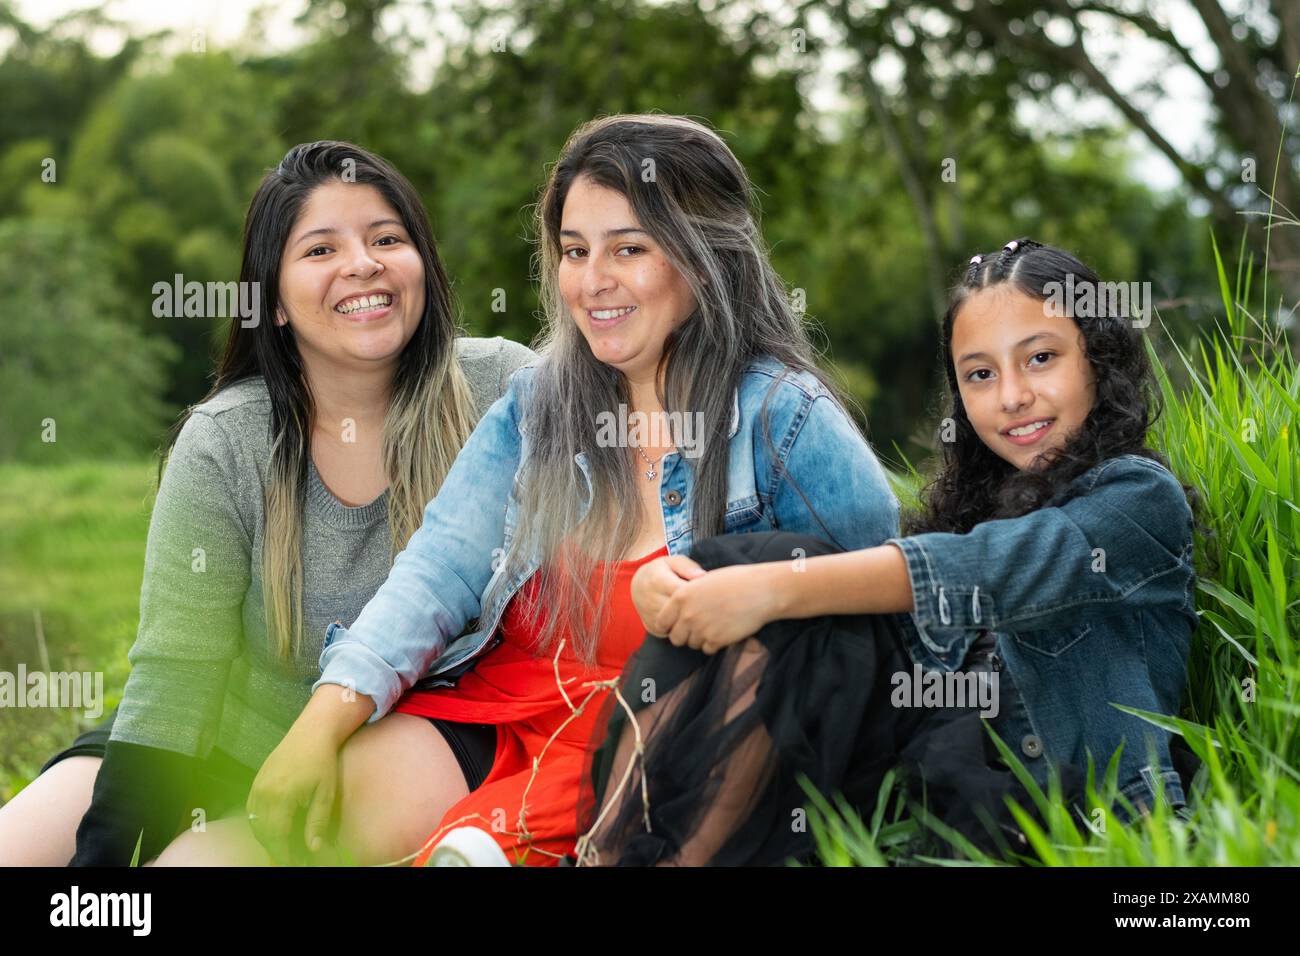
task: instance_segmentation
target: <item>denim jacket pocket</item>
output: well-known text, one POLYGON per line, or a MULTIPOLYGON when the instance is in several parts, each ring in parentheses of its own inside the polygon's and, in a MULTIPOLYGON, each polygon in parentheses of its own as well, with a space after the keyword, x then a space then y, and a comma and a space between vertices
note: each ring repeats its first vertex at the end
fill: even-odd
POLYGON ((762 510, 756 502, 741 501, 730 505, 724 517, 724 533, 731 534, 765 529, 762 510))
POLYGON ((1039 654, 1049 657, 1058 657, 1070 649, 1091 632, 1093 623, 1084 623, 1071 627, 1064 628, 1058 627, 1013 632, 1013 636, 1020 645, 1039 654))

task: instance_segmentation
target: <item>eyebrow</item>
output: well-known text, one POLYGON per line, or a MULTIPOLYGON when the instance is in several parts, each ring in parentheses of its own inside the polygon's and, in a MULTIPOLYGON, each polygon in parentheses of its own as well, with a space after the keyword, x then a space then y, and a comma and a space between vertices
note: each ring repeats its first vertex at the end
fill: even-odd
MULTIPOLYGON (((1014 349, 1021 349, 1041 339, 1059 339, 1060 337, 1054 333, 1043 331, 1030 336, 1016 343, 1014 349)), ((988 359, 989 357, 986 353, 980 352, 971 352, 962 356, 957 360, 958 364, 973 359, 979 358, 988 359)))
MULTIPOLYGON (((645 230, 635 227, 623 227, 607 230, 603 233, 603 237, 608 237, 617 235, 638 234, 650 236, 645 230)), ((575 238, 583 238, 581 232, 574 230, 561 230, 560 235, 575 238)))
MULTIPOLYGON (((303 233, 292 242, 295 245, 312 236, 324 234, 332 234, 338 231, 333 227, 323 227, 303 233)), ((403 223, 399 220, 391 218, 386 218, 371 222, 367 227, 367 231, 374 229, 379 226, 384 225, 396 225, 405 228, 403 223)))

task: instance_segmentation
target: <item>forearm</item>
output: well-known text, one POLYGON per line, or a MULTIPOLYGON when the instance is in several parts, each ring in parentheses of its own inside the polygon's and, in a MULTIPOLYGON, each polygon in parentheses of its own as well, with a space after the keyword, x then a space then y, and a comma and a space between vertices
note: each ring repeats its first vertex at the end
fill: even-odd
POLYGON ((325 735, 339 748, 368 719, 375 709, 375 702, 368 695, 359 693, 345 686, 336 684, 323 684, 313 693, 304 709, 294 724, 294 729, 310 727, 312 733, 325 735))
POLYGON ((912 590, 906 562, 901 551, 893 545, 881 546, 837 554, 755 565, 762 575, 761 587, 769 589, 774 601, 774 619, 809 618, 825 615, 874 613, 878 614, 908 612, 914 607, 912 590))
POLYGON ((76 852, 69 866, 128 866, 139 842, 139 863, 143 864, 164 850, 182 827, 196 759, 171 751, 110 740, 96 778, 91 805, 80 822, 76 837, 76 852))

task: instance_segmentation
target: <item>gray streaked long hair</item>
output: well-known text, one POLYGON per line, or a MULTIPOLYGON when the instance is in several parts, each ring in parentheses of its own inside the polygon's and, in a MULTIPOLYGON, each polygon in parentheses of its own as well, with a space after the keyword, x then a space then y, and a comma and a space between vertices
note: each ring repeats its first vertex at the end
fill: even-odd
MULTIPOLYGON (((537 370, 522 425, 531 446, 518 486, 520 523, 494 588, 501 588, 532 554, 541 556, 540 599, 531 609, 532 624, 540 630, 536 653, 551 654, 566 630, 580 660, 592 662, 613 579, 611 564, 623 556, 638 535, 641 509, 632 449, 597 444, 597 416, 631 402, 625 375, 593 357, 558 288, 562 210, 571 185, 580 177, 625 196, 640 226, 654 238, 694 293, 696 310, 668 336, 659 365, 658 399, 666 412, 700 413, 703 426, 697 456, 682 461, 696 472, 692 519, 696 541, 723 532, 727 497, 728 435, 735 392, 747 363, 759 356, 773 356, 790 369, 812 373, 846 409, 845 395, 817 368, 814 350, 784 284, 771 265, 759 227, 757 205, 745 170, 717 133, 686 117, 642 114, 609 116, 584 124, 569 137, 534 209, 537 247, 534 258, 543 309, 542 361, 537 370), (583 514, 588 486, 574 456, 584 452, 591 475, 591 507, 583 514), (594 591, 589 585, 598 569, 602 572, 594 591), (540 623, 541 607, 554 609, 540 623)), ((767 413, 767 393, 762 410, 763 431, 770 448, 767 413)))

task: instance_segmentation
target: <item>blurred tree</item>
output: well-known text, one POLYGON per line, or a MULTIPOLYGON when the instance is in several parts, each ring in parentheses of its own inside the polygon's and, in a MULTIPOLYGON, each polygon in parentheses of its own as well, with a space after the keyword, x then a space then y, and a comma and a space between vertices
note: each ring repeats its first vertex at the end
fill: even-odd
MULTIPOLYGON (((0 42, 5 52, 0 67, 0 155, 20 140, 38 140, 48 143, 48 156, 63 157, 86 111, 103 90, 121 78, 142 53, 151 47, 156 37, 132 35, 125 24, 96 7, 75 11, 55 19, 48 27, 38 30, 16 15, 10 0, 0 0, 0 42), (101 40, 108 33, 119 35, 123 43, 114 55, 101 56, 91 51, 88 40, 93 31, 101 40)), ((11 180, 0 184, 0 197, 11 180)), ((30 175, 35 180, 40 172, 39 165, 30 175)))
POLYGON ((0 222, 0 300, 6 304, 0 331, 0 460, 69 461, 87 457, 138 456, 153 448, 173 412, 161 399, 167 383, 168 366, 176 357, 177 349, 161 337, 144 335, 138 324, 122 320, 126 310, 115 284, 111 262, 101 242, 91 238, 84 229, 58 220, 8 219, 0 222))
MULTIPOLYGON (((1300 210, 1300 133, 1294 120, 1293 93, 1300 62, 1300 4, 1293 0, 1265 0, 1232 10, 1217 0, 1157 0, 1145 4, 1121 0, 1004 0, 1000 2, 888 0, 869 5, 851 0, 818 0, 795 5, 791 22, 805 26, 829 20, 831 35, 857 56, 851 79, 865 94, 916 211, 933 261, 941 259, 944 249, 932 203, 935 181, 918 149, 916 119, 939 102, 948 106, 943 123, 925 139, 947 141, 954 157, 961 142, 948 125, 981 104, 994 104, 984 115, 1003 137, 1014 129, 1016 108, 1034 102, 1050 113, 1062 108, 1064 90, 1106 101, 1179 171, 1189 190, 1207 204, 1218 227, 1231 235, 1240 232, 1242 211, 1255 214, 1255 241, 1264 247, 1263 217, 1275 197, 1277 217, 1294 221, 1300 210), (1140 41, 1150 42, 1163 57, 1164 68, 1182 67, 1200 82, 1215 113, 1209 135, 1190 149, 1177 148, 1149 117, 1165 93, 1158 70, 1132 90, 1120 90, 1113 81, 1116 63, 1140 41), (1198 31, 1208 38, 1208 51, 1193 47, 1198 31), (899 75, 887 90, 882 75, 899 75)), ((1290 305, 1300 299, 1300 229, 1272 231, 1271 267, 1285 281, 1290 305)))
POLYGON ((238 278, 241 225, 246 206, 263 172, 283 155, 272 115, 256 82, 228 53, 211 51, 180 55, 151 71, 126 77, 104 94, 81 125, 57 185, 24 193, 24 213, 47 218, 76 218, 106 242, 127 319, 149 334, 163 334, 178 345, 181 355, 166 397, 177 406, 199 398, 211 373, 214 339, 225 333, 224 317, 162 318, 153 316, 153 286, 181 274, 187 282, 229 281, 238 278))
MULTIPOLYGON (((78 81, 67 121, 28 122, 0 144, 0 215, 83 223, 109 257, 125 322, 176 342, 182 354, 166 396, 175 404, 193 401, 204 392, 221 319, 154 319, 151 286, 178 273, 199 281, 235 278, 242 214, 260 176, 292 143, 325 138, 351 139, 393 160, 424 195, 470 331, 529 340, 538 329, 531 270, 531 203, 566 138, 579 124, 600 114, 653 110, 694 115, 717 127, 751 173, 774 261, 851 391, 869 413, 873 436, 885 451, 896 441, 916 453, 936 382, 935 327, 950 279, 970 255, 1025 233, 1073 249, 1110 277, 1150 279, 1163 297, 1194 300, 1204 284, 1205 231, 1182 195, 1158 196, 1132 180, 1118 131, 1066 122, 1051 130, 1028 127, 1019 104, 1069 82, 974 41, 961 9, 939 17, 928 2, 775 6, 750 0, 690 2, 527 0, 458 4, 459 27, 435 38, 419 21, 446 26, 446 7, 386 0, 308 0, 299 19, 308 39, 298 47, 269 55, 242 48, 159 57, 116 79, 90 54, 84 70, 104 81, 98 99, 78 81), (434 39, 446 50, 427 89, 412 85, 412 63, 434 39), (811 106, 815 80, 839 76, 845 99, 835 113, 811 106), (58 182, 40 181, 40 160, 53 152, 60 157, 58 182)), ((16 71, 54 41, 27 28, 14 67, 16 71)))

